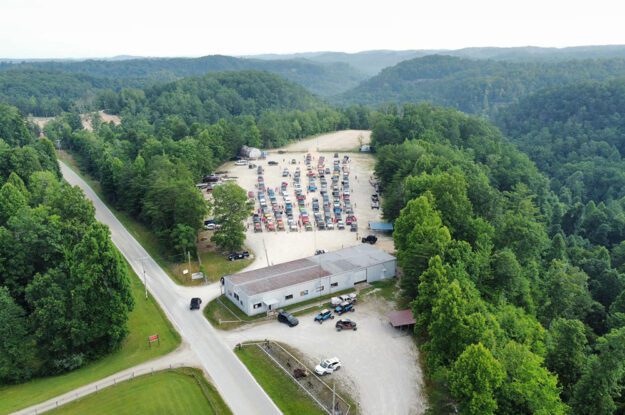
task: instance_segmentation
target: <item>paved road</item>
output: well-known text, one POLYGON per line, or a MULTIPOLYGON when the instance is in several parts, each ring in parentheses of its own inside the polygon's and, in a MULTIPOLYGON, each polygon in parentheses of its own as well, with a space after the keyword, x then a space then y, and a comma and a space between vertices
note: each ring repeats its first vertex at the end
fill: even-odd
MULTIPOLYGON (((142 261, 146 271, 148 290, 158 302, 165 313, 185 341, 189 343, 202 367, 209 376, 225 401, 235 414, 280 414, 280 411, 229 347, 217 336, 216 331, 203 316, 200 312, 191 312, 188 307, 191 296, 190 289, 177 286, 123 226, 89 186, 73 171, 61 162, 61 170, 66 181, 73 185, 79 186, 93 203, 96 209, 96 219, 110 227, 113 242, 130 263, 137 275, 142 275, 142 261)), ((213 285, 202 289, 204 302, 208 302, 207 296, 214 297, 218 294, 218 287, 213 285)))

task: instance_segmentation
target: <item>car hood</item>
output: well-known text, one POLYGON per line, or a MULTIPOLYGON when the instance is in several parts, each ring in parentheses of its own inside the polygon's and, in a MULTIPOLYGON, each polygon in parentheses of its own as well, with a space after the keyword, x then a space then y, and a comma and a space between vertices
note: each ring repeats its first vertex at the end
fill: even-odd
POLYGON ((315 366, 315 372, 317 373, 321 373, 325 372, 325 369, 319 364, 315 366))

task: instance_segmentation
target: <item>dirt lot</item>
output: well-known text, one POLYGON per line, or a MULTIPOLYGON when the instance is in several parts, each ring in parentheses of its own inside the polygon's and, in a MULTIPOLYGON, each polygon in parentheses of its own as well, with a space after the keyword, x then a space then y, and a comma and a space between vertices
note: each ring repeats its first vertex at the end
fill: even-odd
POLYGON ((369 144, 371 139, 371 131, 363 130, 344 130, 320 135, 309 139, 295 142, 281 149, 289 152, 324 151, 355 151, 359 148, 360 142, 359 138, 362 137, 362 144, 369 144))
POLYGON ((356 305, 356 311, 347 316, 358 323, 358 331, 337 332, 334 325, 340 316, 321 325, 313 321, 313 315, 299 316, 300 324, 293 329, 273 321, 262 323, 228 332, 220 332, 229 346, 233 347, 238 343, 244 341, 270 339, 288 344, 306 355, 310 370, 323 358, 338 357, 343 362, 343 369, 324 378, 327 383, 334 378, 360 403, 360 411, 364 414, 422 414, 426 408, 426 401, 423 395, 423 376, 418 365, 418 351, 411 337, 392 328, 385 317, 389 304, 377 298, 368 298, 356 305))
MULTIPOLYGON (((373 171, 374 161, 372 155, 364 153, 354 153, 338 152, 341 160, 346 153, 350 158, 349 168, 350 172, 351 200, 358 223, 358 232, 351 232, 347 226, 345 230, 319 230, 307 231, 303 229, 296 231, 268 231, 263 227, 263 232, 255 233, 250 218, 246 244, 256 255, 256 260, 249 269, 267 266, 267 257, 270 264, 276 264, 312 255, 318 249, 334 250, 362 243, 359 239, 371 233, 367 228, 369 221, 381 221, 381 210, 371 208, 371 194, 375 192, 369 181, 373 171)), ((269 158, 252 162, 264 168, 264 178, 266 186, 274 189, 279 188, 283 181, 288 182, 288 193, 292 201, 296 204, 292 178, 281 177, 285 166, 292 175, 298 166, 302 171, 302 187, 307 186, 305 158, 306 151, 279 154, 277 149, 269 153, 269 158), (268 165, 269 160, 278 162, 277 166, 268 165), (292 159, 296 159, 297 165, 289 164, 292 159)), ((305 149, 319 142, 321 146, 327 148, 338 147, 353 148, 358 145, 357 135, 362 134, 368 138, 368 132, 348 131, 328 134, 299 142, 288 147, 291 151, 295 145, 305 149)), ((228 175, 236 178, 237 183, 247 191, 253 191, 256 196, 257 171, 246 166, 237 166, 232 161, 220 167, 221 171, 228 171, 228 175)), ((326 166, 332 167, 334 152, 315 152, 311 147, 312 164, 316 171, 317 159, 322 155, 326 158, 326 166)), ((394 251, 391 235, 377 234, 379 239, 376 246, 389 252, 394 251)), ((312 198, 317 197, 321 202, 321 194, 317 191, 306 194, 306 207, 312 218, 312 198)), ((294 216, 297 221, 299 211, 295 205, 294 216)), ((283 196, 278 196, 279 203, 283 203, 283 196)), ((258 198, 254 201, 258 210, 258 198)))

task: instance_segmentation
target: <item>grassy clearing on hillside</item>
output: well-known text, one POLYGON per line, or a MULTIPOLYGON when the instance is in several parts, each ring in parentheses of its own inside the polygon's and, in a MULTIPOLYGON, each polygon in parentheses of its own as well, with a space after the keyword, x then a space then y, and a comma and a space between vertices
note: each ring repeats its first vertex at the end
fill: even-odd
POLYGON ((77 370, 58 376, 35 379, 23 384, 0 387, 0 414, 5 414, 41 402, 115 373, 119 371, 146 361, 166 354, 175 349, 180 343, 180 337, 151 296, 146 301, 143 286, 137 277, 128 266, 135 305, 134 310, 130 313, 128 323, 129 333, 120 350, 77 370), (148 347, 147 336, 158 333, 161 339, 160 346, 148 347))
POLYGON ((264 352, 257 347, 253 346, 250 346, 239 349, 235 349, 235 353, 248 369, 281 411, 286 415, 307 415, 312 414, 316 415, 325 413, 320 408, 283 370, 276 366, 274 362, 270 360, 264 352))
MULTIPOLYGON (((128 231, 144 248, 150 255, 166 272, 177 284, 188 286, 204 284, 204 280, 191 280, 191 274, 200 270, 197 258, 192 257, 190 267, 183 253, 172 258, 151 229, 125 213, 117 210, 106 202, 99 182, 80 169, 79 161, 75 156, 64 151, 57 152, 57 156, 64 162, 86 182, 109 208, 128 231), (185 276, 182 272, 185 268, 189 271, 185 276)), ((200 259, 204 268, 209 282, 218 281, 223 275, 235 273, 248 266, 253 260, 229 261, 226 256, 217 252, 204 249, 200 245, 200 259)))
POLYGON ((49 413, 59 415, 88 414, 92 415, 103 414, 128 415, 143 414, 186 414, 190 415, 213 414, 232 414, 212 385, 207 382, 200 371, 196 369, 185 368, 183 369, 169 370, 139 377, 116 385, 68 404, 49 413))

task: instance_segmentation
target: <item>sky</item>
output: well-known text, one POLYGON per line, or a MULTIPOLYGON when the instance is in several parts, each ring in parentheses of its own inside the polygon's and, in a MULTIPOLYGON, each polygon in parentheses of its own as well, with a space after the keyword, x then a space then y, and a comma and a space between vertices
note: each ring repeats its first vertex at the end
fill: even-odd
POLYGON ((376 0, 224 0, 220 1, 206 0, 110 0, 106 1, 62 0, 0 0, 0 58, 88 58, 124 55, 143 56, 200 56, 216 54, 239 55, 317 51, 334 51, 353 52, 376 49, 454 49, 485 46, 538 46, 559 47, 583 45, 625 44, 625 25, 620 22, 625 8, 619 0, 539 0, 510 1, 506 0, 376 0))

